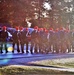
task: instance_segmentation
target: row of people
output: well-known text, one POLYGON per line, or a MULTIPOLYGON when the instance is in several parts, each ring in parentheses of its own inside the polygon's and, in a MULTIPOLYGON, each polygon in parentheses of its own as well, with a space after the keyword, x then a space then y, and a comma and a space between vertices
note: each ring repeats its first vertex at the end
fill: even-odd
POLYGON ((54 53, 54 52, 58 53, 62 52, 60 53, 71 52, 72 41, 73 41, 71 36, 72 36, 70 31, 65 29, 65 30, 62 28, 58 29, 58 28, 54 30, 52 29, 54 28, 50 28, 49 32, 48 30, 44 28, 45 29, 36 27, 34 31, 31 35, 32 39, 31 44, 31 53, 33 51, 33 47, 35 47, 35 49, 34 49, 37 54, 38 50, 39 50, 40 53, 47 53, 51 52, 54 53))
MULTIPOLYGON (((29 53, 28 49, 30 44, 30 52, 31 54, 36 53, 48 53, 50 52, 55 53, 53 52, 59 53, 59 52, 63 53, 67 52, 68 49, 68 52, 71 52, 71 48, 73 52, 74 48, 73 50, 74 46, 73 44, 74 38, 73 32, 70 32, 69 30, 61 28, 59 30, 58 28, 54 30, 52 29, 54 28, 50 28, 48 31, 46 28, 39 28, 36 26, 35 26, 33 31, 31 32, 33 33, 30 33, 28 28, 24 28, 26 29, 24 31, 23 27, 18 27, 14 28, 17 30, 15 31, 14 31, 10 34, 12 34, 12 45, 13 49, 12 51, 14 54, 15 46, 16 43, 17 47, 17 51, 19 54, 20 50, 23 54, 24 52, 24 46, 26 43, 26 53, 29 53), (21 51, 19 47, 19 46, 21 46, 21 51)), ((8 52, 7 47, 7 41, 8 37, 7 28, 4 26, 0 32, 0 53, 3 53, 2 48, 3 48, 3 44, 5 44, 5 49, 6 53, 8 52)))

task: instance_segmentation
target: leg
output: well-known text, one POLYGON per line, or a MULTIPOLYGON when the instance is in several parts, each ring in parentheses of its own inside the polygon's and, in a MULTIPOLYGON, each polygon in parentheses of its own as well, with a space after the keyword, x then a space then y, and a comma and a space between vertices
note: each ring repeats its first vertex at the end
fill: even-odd
POLYGON ((2 51, 3 45, 2 41, 1 43, 0 41, 0 53, 4 53, 2 51))
POLYGON ((13 42, 12 46, 13 48, 12 53, 14 53, 15 42, 13 42))
POLYGON ((37 44, 35 44, 35 48, 34 52, 37 53, 38 53, 37 48, 37 44))
POLYGON ((31 44, 30 49, 31 54, 33 54, 33 50, 34 44, 31 40, 31 44))
POLYGON ((26 45, 26 53, 30 53, 28 51, 28 44, 29 44, 27 40, 26 45))
POLYGON ((23 54, 24 52, 24 43, 21 43, 21 48, 23 54))
POLYGON ((19 47, 19 43, 17 41, 17 50, 18 54, 20 51, 19 47))
POLYGON ((5 46, 6 53, 8 53, 7 47, 7 43, 4 44, 5 46))

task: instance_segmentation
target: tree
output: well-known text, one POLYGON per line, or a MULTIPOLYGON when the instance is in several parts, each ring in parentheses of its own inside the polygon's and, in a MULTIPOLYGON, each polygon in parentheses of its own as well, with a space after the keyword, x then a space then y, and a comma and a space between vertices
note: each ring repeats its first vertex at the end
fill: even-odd
POLYGON ((13 26, 19 25, 19 26, 23 25, 25 28, 25 22, 27 18, 32 20, 29 22, 32 22, 33 28, 36 24, 37 25, 40 27, 44 27, 48 28, 51 27, 55 28, 63 26, 64 26, 65 28, 68 23, 72 28, 74 23, 73 21, 74 19, 74 0, 0 0, 0 23, 9 23, 13 26))

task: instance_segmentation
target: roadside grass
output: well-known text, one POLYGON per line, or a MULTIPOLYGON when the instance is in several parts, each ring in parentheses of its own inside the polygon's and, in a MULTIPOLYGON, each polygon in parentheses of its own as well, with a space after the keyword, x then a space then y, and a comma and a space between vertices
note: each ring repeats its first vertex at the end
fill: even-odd
POLYGON ((73 72, 69 72, 65 71, 66 72, 53 70, 48 69, 38 68, 39 67, 26 66, 15 66, 11 65, 13 66, 9 66, 1 67, 0 70, 0 75, 74 75, 74 73, 73 72))
POLYGON ((34 62, 30 62, 30 64, 42 65, 47 66, 54 66, 61 67, 74 68, 74 58, 61 58, 63 59, 58 59, 46 60, 36 61, 34 62))

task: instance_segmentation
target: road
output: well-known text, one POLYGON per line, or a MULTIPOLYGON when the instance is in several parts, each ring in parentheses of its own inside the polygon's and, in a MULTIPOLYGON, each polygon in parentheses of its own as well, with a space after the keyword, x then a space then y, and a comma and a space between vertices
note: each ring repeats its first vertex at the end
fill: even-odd
POLYGON ((15 52, 14 54, 10 52, 6 53, 8 54, 2 53, 4 54, 0 54, 0 67, 10 65, 17 65, 18 66, 19 65, 24 66, 28 65, 26 66, 34 66, 44 68, 46 68, 58 70, 70 71, 74 72, 74 68, 72 69, 58 68, 59 67, 50 66, 46 66, 40 65, 30 64, 30 62, 35 61, 43 60, 50 59, 48 60, 55 59, 68 58, 74 58, 74 53, 70 53, 60 54, 62 53, 58 54, 51 54, 53 53, 45 54, 32 54, 28 53, 30 54, 27 54, 23 53, 25 54, 15 52))
POLYGON ((5 65, 24 65, 28 63, 29 62, 36 61, 49 59, 49 60, 53 59, 57 59, 60 58, 58 59, 65 58, 74 58, 74 53, 58 54, 51 54, 53 53, 45 54, 32 54, 28 53, 30 54, 27 54, 23 53, 25 54, 19 53, 13 53, 15 54, 10 53, 8 54, 0 54, 0 66, 5 65))

